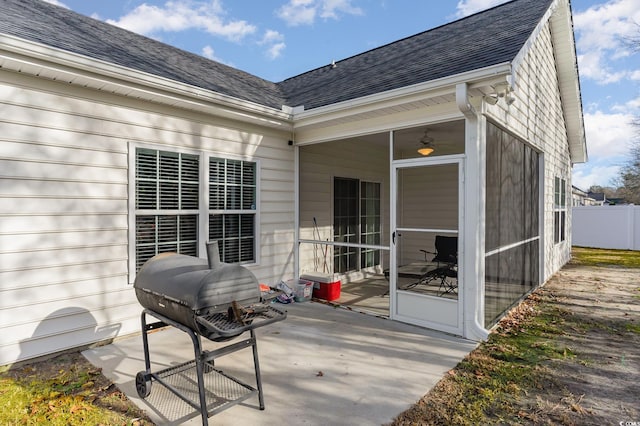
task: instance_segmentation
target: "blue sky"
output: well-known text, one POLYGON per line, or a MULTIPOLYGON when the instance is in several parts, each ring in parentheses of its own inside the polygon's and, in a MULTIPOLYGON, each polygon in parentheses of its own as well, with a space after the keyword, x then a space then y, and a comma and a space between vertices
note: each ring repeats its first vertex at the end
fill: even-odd
MULTIPOLYGON (((446 23, 504 2, 502 0, 168 0, 46 0, 79 12, 232 66, 272 81, 278 81, 446 23)), ((629 144, 640 132, 631 125, 632 118, 640 116, 640 40, 633 49, 628 41, 632 38, 640 39, 640 0, 572 0, 589 163, 574 166, 573 184, 583 189, 593 185, 609 186, 628 157, 629 144)))

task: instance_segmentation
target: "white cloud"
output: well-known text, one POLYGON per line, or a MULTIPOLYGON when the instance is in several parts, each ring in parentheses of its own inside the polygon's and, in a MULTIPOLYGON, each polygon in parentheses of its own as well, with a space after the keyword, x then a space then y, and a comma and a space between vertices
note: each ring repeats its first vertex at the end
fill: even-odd
POLYGON ((640 8, 637 0, 613 0, 590 7, 585 11, 574 14, 574 26, 576 34, 576 44, 579 55, 580 76, 592 79, 601 84, 605 84, 617 82, 623 79, 638 79, 638 70, 619 69, 613 65, 616 60, 628 57, 634 54, 629 45, 629 40, 638 35, 638 24, 640 20, 640 8))
POLYGON ((258 42, 259 45, 267 45, 266 56, 273 60, 281 56, 282 52, 286 47, 286 45, 284 42, 284 35, 274 30, 267 30, 264 35, 261 41, 258 42))
POLYGON ((277 43, 270 46, 266 53, 269 58, 273 60, 281 56, 282 52, 285 48, 286 44, 282 42, 283 43, 277 43))
POLYGON ((363 15, 363 10, 351 4, 352 0, 289 0, 289 2, 278 9, 276 14, 290 26, 310 25, 313 24, 318 16, 324 19, 339 19, 341 14, 358 15, 363 15))
POLYGON ((201 55, 211 60, 230 66, 234 67, 233 63, 225 61, 216 55, 214 49, 209 45, 207 45, 201 49, 201 55))
POLYGON ((321 0, 319 5, 320 11, 320 17, 326 19, 330 18, 335 19, 339 19, 338 12, 352 15, 362 15, 363 13, 362 9, 355 7, 351 5, 351 0, 321 0))
POLYGON ((264 35, 260 43, 261 44, 270 44, 275 42, 279 42, 284 40, 284 36, 280 33, 278 31, 272 30, 267 30, 264 35))
POLYGON ((160 32, 175 32, 196 29, 205 31, 211 34, 223 37, 230 40, 236 41, 256 31, 256 27, 243 20, 225 20, 224 12, 219 1, 174 0, 166 2, 163 6, 147 5, 145 2, 117 21, 109 20, 107 22, 141 34, 150 35, 160 32))
POLYGON ((56 0, 43 0, 48 3, 49 3, 69 9, 69 8, 67 5, 60 1, 56 0))
POLYGON ((312 24, 315 20, 316 12, 317 12, 314 0, 290 0, 287 4, 283 5, 276 13, 283 20, 289 25, 294 26, 312 24))
POLYGON ((579 164, 574 167, 572 175, 572 185, 586 191, 593 185, 604 186, 615 186, 614 181, 618 178, 620 170, 619 166, 612 165, 600 166, 592 166, 588 163, 584 164, 579 164))
POLYGON ((599 50, 591 50, 577 56, 578 61, 580 76, 584 78, 589 78, 601 84, 615 83, 631 76, 627 70, 616 71, 605 64, 608 62, 606 52, 599 50))
POLYGON ((631 141, 634 139, 636 130, 632 124, 634 117, 633 113, 628 112, 624 113, 604 113, 598 110, 597 112, 584 114, 584 119, 588 153, 590 158, 601 160, 612 160, 624 158, 628 155, 631 141))
POLYGON ((485 10, 492 7, 506 2, 508 0, 459 0, 456 9, 457 9, 456 16, 459 18, 467 16, 480 11, 485 10))
POLYGON ((614 105, 611 109, 612 111, 616 111, 626 115, 636 117, 640 116, 640 97, 637 97, 628 101, 621 105, 614 105))

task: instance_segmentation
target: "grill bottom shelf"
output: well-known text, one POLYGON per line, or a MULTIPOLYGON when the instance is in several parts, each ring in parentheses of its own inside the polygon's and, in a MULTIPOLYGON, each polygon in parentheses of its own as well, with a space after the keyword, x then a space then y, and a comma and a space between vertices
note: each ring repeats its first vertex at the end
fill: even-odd
MULTIPOLYGON (((255 333, 254 328, 284 319, 287 313, 269 307, 259 312, 259 320, 255 314, 250 323, 230 331, 235 335, 248 330, 251 336, 211 351, 203 351, 199 334, 190 328, 151 310, 145 308, 141 315, 142 336, 146 370, 137 373, 135 383, 138 394, 142 399, 157 400, 162 396, 161 405, 170 404, 183 414, 187 408, 191 415, 187 411, 181 419, 175 417, 167 418, 168 422, 182 421, 191 417, 195 408, 201 413, 203 426, 208 425, 208 417, 239 403, 257 394, 260 410, 265 410, 255 333), (149 352, 148 332, 158 327, 160 324, 173 326, 188 334, 194 346, 195 359, 152 373, 149 352), (225 373, 213 365, 215 359, 245 348, 252 348, 256 384, 255 388, 225 373), (148 324, 146 320, 147 314, 155 317, 161 322, 148 324), (153 382, 157 383, 155 392, 151 390, 153 382), (179 398, 166 398, 172 394, 179 398), (203 368, 198 372, 200 362, 203 368)), ((226 336, 224 321, 213 318, 203 319, 196 317, 202 326, 211 326, 210 330, 218 336, 226 336), (214 323, 209 322, 214 319, 214 323)))
MULTIPOLYGON (((206 402, 206 413, 211 416, 251 397, 258 392, 254 387, 246 384, 216 368, 211 363, 205 363, 203 376, 206 402)), ((195 408, 200 406, 196 360, 194 360, 151 374, 152 381, 148 384, 155 382, 178 396, 195 408)), ((152 395, 155 390, 150 390, 152 395)))

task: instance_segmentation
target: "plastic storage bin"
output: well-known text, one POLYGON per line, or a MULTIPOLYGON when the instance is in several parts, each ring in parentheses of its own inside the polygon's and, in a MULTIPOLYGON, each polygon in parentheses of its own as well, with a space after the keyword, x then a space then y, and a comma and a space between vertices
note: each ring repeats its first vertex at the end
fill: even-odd
POLYGON ((291 279, 285 283, 293 290, 294 296, 294 300, 297 302, 305 302, 311 300, 312 296, 313 288, 313 282, 308 280, 302 279, 291 279))

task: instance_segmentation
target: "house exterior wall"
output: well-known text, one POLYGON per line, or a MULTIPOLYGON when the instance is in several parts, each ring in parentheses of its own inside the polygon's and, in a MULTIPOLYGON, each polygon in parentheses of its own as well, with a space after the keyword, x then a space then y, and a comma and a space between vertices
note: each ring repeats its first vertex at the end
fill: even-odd
POLYGON ((135 100, 0 70, 0 365, 139 331, 140 308, 131 285, 134 275, 129 273, 129 213, 128 188, 131 184, 130 155, 138 144, 172 150, 188 150, 226 157, 255 160, 259 162, 259 256, 257 264, 248 266, 261 282, 276 283, 285 275, 293 275, 294 180, 293 149, 286 143, 290 136, 281 132, 135 100))
MULTIPOLYGON (((571 181, 571 162, 565 121, 559 91, 551 33, 550 24, 546 23, 542 27, 521 61, 514 70, 514 95, 516 102, 508 106, 502 102, 487 107, 487 116, 491 118, 530 144, 543 154, 542 211, 543 265, 542 280, 546 281, 570 259, 570 237, 558 244, 554 243, 554 178, 559 177, 566 181, 567 206, 570 207, 571 181)), ((567 207, 565 224, 567 237, 571 234, 571 208, 567 207)))
MULTIPOLYGON (((132 157, 137 146, 256 161, 259 169, 258 262, 249 266, 260 281, 272 284, 294 276, 295 224, 299 219, 301 239, 315 239, 313 217, 317 217, 321 239, 331 239, 332 176, 352 177, 381 183, 383 210, 389 207, 389 148, 360 150, 345 141, 363 135, 460 119, 471 112, 456 99, 457 86, 468 83, 458 76, 373 96, 361 103, 357 100, 316 111, 297 112, 292 132, 236 121, 203 112, 191 112, 102 91, 92 90, 50 79, 30 77, 25 72, 39 72, 35 61, 19 74, 0 69, 0 365, 139 331, 139 307, 131 285, 135 273, 130 270, 133 236, 131 186, 135 184, 132 157), (293 138, 302 148, 299 196, 300 218, 294 218, 296 201, 294 150, 286 141, 293 138)), ((486 117, 533 146, 543 155, 541 189, 543 281, 559 269, 570 258, 571 209, 566 201, 566 241, 554 243, 554 183, 557 177, 565 180, 567 199, 571 189, 571 162, 559 88, 550 23, 542 24, 513 67, 515 104, 482 107, 486 117)), ((501 67, 493 74, 486 70, 463 76, 476 85, 475 98, 468 101, 480 106, 479 86, 492 84, 509 72, 501 67)), ((316 269, 309 249, 300 253, 300 271, 316 269)), ((118 89, 145 92, 147 80, 141 79, 118 89)), ((184 106, 203 93, 186 91, 177 95, 184 106)), ((478 309, 477 299, 467 298, 475 305, 465 305, 465 321, 478 309)), ((170 100, 179 89, 177 84, 154 99, 170 100)), ((79 80, 103 83, 92 70, 79 80)), ((118 86, 118 78, 111 76, 104 85, 118 86)), ((383 229, 383 244, 389 244, 389 229, 383 229)), ((238 107, 233 101, 221 108, 230 110, 238 107)), ((254 114, 244 111, 226 117, 254 114)), ((46 73, 63 72, 52 66, 46 73)), ((481 283, 481 274, 469 275, 481 283)), ((465 203, 465 212, 471 211, 471 203, 465 203)), ((465 199, 477 199, 467 192, 465 199)))

